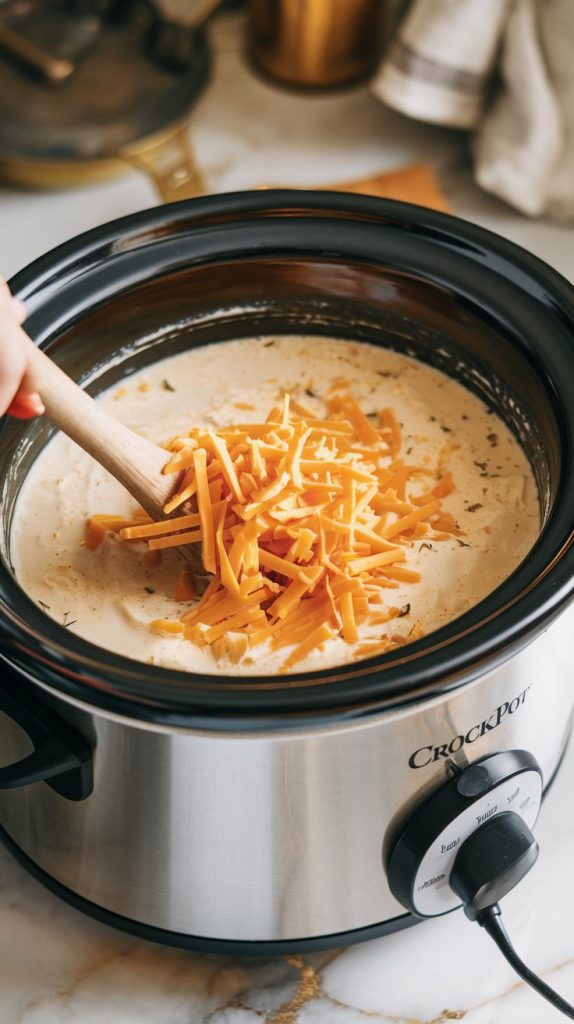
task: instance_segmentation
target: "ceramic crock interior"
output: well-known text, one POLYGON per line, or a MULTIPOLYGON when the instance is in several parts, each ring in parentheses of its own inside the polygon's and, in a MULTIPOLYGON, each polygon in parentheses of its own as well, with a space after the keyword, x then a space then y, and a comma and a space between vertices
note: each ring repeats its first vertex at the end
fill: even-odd
MULTIPOLYGON (((127 287, 86 311, 53 338, 49 351, 74 379, 89 380, 88 388, 94 395, 149 362, 203 344, 262 333, 299 333, 334 336, 379 344, 410 354, 457 378, 478 395, 509 425, 527 454, 538 484, 542 524, 550 523, 560 487, 564 458, 564 431, 553 388, 535 351, 525 349, 524 339, 487 306, 423 275, 340 255, 263 255, 192 263, 127 287)), ((20 486, 51 433, 46 423, 5 421, 0 432, 0 479, 2 483, 3 535, 1 540, 3 596, 11 598, 11 617, 28 624, 44 656, 48 650, 53 671, 81 678, 97 686, 119 670, 137 693, 170 683, 178 700, 196 705, 200 691, 214 696, 241 692, 256 702, 258 694, 326 688, 368 676, 374 693, 384 693, 386 679, 393 677, 397 693, 413 679, 412 660, 437 659, 452 642, 475 633, 532 584, 549 558, 544 554, 530 573, 522 566, 493 594, 463 617, 400 652, 319 673, 273 679, 201 677, 140 665, 104 651, 68 633, 46 616, 21 592, 11 575, 9 549, 10 527, 20 486)))

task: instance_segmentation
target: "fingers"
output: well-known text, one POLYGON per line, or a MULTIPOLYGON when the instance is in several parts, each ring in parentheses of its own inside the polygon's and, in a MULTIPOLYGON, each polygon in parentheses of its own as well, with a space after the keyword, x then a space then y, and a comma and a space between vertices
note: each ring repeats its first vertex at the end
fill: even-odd
POLYGON ((38 394, 26 386, 26 372, 27 368, 24 348, 22 344, 22 331, 20 325, 25 320, 26 312, 24 303, 12 297, 6 283, 0 279, 0 416, 6 411, 18 418, 28 418, 44 413, 44 406, 38 394))
POLYGON ((4 413, 16 394, 26 371, 26 361, 23 347, 20 342, 19 333, 20 328, 13 315, 10 301, 4 296, 0 296, 0 414, 4 413))
POLYGON ((11 297, 11 306, 13 314, 18 324, 21 325, 26 318, 26 307, 23 301, 15 297, 11 297))
POLYGON ((7 410, 8 414, 18 419, 28 419, 42 414, 45 410, 44 406, 39 396, 36 392, 25 392, 21 388, 12 401, 7 410))

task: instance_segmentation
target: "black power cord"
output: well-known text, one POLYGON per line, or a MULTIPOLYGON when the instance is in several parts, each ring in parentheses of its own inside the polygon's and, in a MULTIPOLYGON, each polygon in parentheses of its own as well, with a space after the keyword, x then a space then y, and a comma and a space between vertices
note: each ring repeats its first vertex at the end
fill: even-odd
POLYGON ((523 980, 558 1010, 568 1018, 574 1020, 574 1007, 564 999, 525 965, 516 952, 500 918, 500 908, 497 903, 478 913, 480 914, 475 918, 495 942, 507 961, 517 974, 523 980))
POLYGON ((574 1008, 525 965, 516 952, 500 918, 501 913, 498 901, 516 885, 532 867, 538 856, 538 846, 530 830, 521 817, 512 811, 506 811, 487 820, 463 843, 457 855, 450 877, 450 885, 463 902, 466 916, 485 929, 519 977, 569 1019, 574 1020, 574 1008))

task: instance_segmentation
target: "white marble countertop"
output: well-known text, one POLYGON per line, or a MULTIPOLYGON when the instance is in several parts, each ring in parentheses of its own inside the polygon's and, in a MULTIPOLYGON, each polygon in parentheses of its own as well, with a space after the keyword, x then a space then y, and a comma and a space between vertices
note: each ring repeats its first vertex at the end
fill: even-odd
MULTIPOLYGON (((340 951, 303 957, 244 960, 199 955, 165 948, 131 938, 92 921, 62 904, 0 849, 0 1024, 308 1024, 435 1024, 458 1019, 470 1024, 550 1024, 565 1019, 517 980, 487 936, 458 913, 399 934, 340 951)), ((410 162, 428 161, 436 170, 455 212, 514 239, 574 279, 574 232, 548 223, 529 221, 480 191, 472 183, 464 141, 457 133, 416 124, 382 109, 363 87, 328 97, 293 96, 260 81, 246 68, 237 21, 228 18, 215 27, 217 62, 214 82, 193 116, 192 133, 201 167, 213 192, 265 184, 308 185, 353 179, 410 162)), ((574 852, 574 752, 572 748, 543 807, 537 831, 542 853, 530 876, 504 901, 505 920, 520 952, 553 985, 574 1001, 574 888, 570 883, 574 852)), ((87 228, 156 203, 150 184, 135 172, 115 182, 63 193, 0 191, 0 272, 8 276, 51 247, 87 228)))

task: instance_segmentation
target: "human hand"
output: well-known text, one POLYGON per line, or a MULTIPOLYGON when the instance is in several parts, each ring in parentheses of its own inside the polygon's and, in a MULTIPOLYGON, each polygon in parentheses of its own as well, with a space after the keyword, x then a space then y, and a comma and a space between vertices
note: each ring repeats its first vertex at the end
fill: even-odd
POLYGON ((7 412, 16 418, 25 419, 41 414, 45 411, 40 396, 33 389, 27 378, 27 366, 24 346, 22 344, 23 332, 20 326, 26 315, 25 305, 20 301, 12 297, 6 283, 0 277, 0 416, 7 412))

